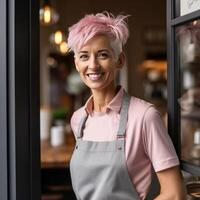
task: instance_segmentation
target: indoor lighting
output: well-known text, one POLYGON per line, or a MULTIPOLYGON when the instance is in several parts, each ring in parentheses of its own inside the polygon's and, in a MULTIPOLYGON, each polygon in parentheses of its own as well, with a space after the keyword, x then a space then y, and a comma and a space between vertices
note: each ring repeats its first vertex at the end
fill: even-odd
POLYGON ((193 24, 194 26, 197 25, 197 20, 193 21, 193 24))
POLYGON ((51 34, 50 39, 51 43, 58 45, 60 45, 62 41, 63 41, 65 37, 63 32, 59 30, 58 29, 55 33, 51 34))
POLYGON ((63 54, 67 53, 69 49, 67 44, 68 43, 64 41, 60 43, 62 44, 59 45, 59 49, 62 54, 63 54))
POLYGON ((43 5, 40 9, 40 20, 41 24, 46 25, 50 25, 54 24, 58 21, 59 17, 58 13, 56 11, 52 6, 49 1, 46 0, 43 5))

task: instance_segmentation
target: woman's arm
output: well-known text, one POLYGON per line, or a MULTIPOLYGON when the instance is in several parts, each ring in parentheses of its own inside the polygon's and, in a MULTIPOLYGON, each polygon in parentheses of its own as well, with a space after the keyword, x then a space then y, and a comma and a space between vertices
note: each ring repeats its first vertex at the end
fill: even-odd
POLYGON ((156 173, 160 184, 161 189, 160 190, 160 194, 153 200, 186 200, 186 191, 181 173, 179 167, 180 166, 176 166, 156 173))

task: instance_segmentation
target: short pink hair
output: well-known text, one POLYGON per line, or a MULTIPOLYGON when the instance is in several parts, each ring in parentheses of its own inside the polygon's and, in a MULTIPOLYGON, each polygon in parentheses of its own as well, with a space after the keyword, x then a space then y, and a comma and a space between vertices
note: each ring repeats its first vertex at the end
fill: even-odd
POLYGON ((122 51, 122 47, 126 44, 129 34, 129 32, 127 24, 125 20, 128 16, 123 15, 119 15, 115 18, 111 13, 105 12, 101 13, 87 15, 75 24, 69 28, 68 44, 69 48, 75 52, 80 49, 92 38, 97 35, 105 35, 107 36, 119 45, 120 49, 120 51, 122 51))

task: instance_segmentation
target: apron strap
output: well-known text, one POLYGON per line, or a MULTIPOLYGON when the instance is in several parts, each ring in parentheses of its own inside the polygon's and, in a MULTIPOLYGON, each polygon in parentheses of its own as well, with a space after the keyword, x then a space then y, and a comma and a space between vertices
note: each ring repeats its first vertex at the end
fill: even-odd
POLYGON ((128 113, 130 102, 131 97, 126 93, 128 92, 124 92, 124 95, 121 109, 120 114, 120 118, 119 127, 117 133, 117 138, 123 138, 125 137, 126 129, 128 118, 128 113))
POLYGON ((77 138, 79 139, 82 138, 83 134, 83 131, 85 123, 88 117, 88 115, 89 114, 85 113, 79 125, 77 138))

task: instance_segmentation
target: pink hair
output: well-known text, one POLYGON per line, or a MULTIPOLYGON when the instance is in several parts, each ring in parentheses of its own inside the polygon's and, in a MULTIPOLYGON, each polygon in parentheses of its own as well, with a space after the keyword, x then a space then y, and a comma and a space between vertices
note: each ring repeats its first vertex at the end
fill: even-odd
POLYGON ((109 37, 115 42, 119 45, 119 46, 122 51, 122 46, 126 44, 129 35, 129 31, 125 20, 128 16, 123 15, 119 15, 115 18, 110 12, 110 14, 107 12, 103 12, 105 13, 100 13, 87 15, 75 24, 69 28, 68 44, 69 48, 75 52, 80 49, 92 38, 97 35, 105 35, 109 37))

